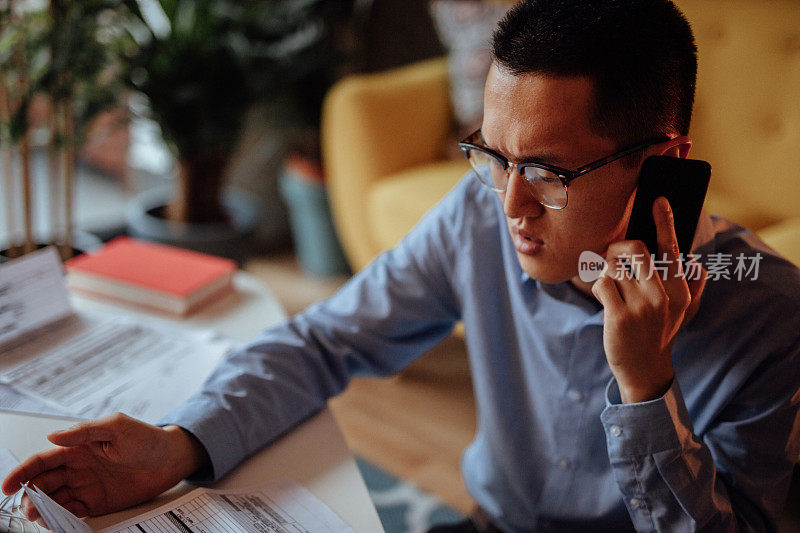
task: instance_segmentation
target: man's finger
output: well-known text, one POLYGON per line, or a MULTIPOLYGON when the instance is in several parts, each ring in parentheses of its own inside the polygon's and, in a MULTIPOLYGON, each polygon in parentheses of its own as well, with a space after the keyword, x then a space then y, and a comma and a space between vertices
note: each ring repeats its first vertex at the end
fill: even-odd
POLYGON ((28 484, 31 486, 35 486, 45 493, 50 494, 60 488, 68 485, 67 469, 63 467, 59 467, 54 469, 48 470, 30 479, 28 484))
POLYGON ((57 503, 62 506, 73 499, 68 488, 63 486, 54 491, 49 491, 36 484, 36 487, 47 494, 51 499, 57 503))
POLYGON ((2 485, 2 491, 6 494, 13 494, 20 488, 23 483, 32 479, 42 473, 63 466, 67 457, 65 450, 58 448, 52 448, 43 452, 33 455, 24 461, 8 474, 2 485))
POLYGON ((61 487, 52 493, 48 493, 48 496, 54 501, 75 515, 80 518, 89 515, 89 510, 85 503, 76 497, 75 491, 67 487, 61 487))
POLYGON ((33 522, 41 518, 40 514, 38 512, 32 502, 27 495, 23 495, 21 502, 21 508, 27 520, 33 522))
POLYGON ((650 254, 643 242, 638 240, 626 240, 612 243, 607 249, 605 258, 609 266, 609 272, 614 272, 618 273, 615 277, 619 278, 621 273, 625 279, 634 279, 637 281, 642 281, 648 278, 651 274, 653 266, 650 254), (626 264, 618 264, 622 262, 626 264))
POLYGON ((73 500, 66 502, 63 506, 69 511, 79 518, 81 518, 90 515, 89 510, 86 505, 82 501, 73 499, 73 500))
POLYGON ((679 278, 682 273, 682 266, 680 262, 680 251, 674 225, 674 216, 670 205, 667 199, 663 196, 656 199, 653 205, 653 215, 656 225, 658 253, 657 260, 662 260, 666 261, 666 271, 667 281, 673 279, 679 278))
POLYGON ((59 446, 76 446, 88 443, 102 441, 109 441, 113 439, 114 432, 107 427, 108 420, 103 419, 81 423, 64 430, 51 433, 47 437, 50 442, 59 446))
POLYGON ((607 274, 614 279, 622 299, 626 302, 636 298, 640 291, 640 285, 649 278, 652 267, 651 258, 643 242, 632 240, 630 241, 619 241, 611 244, 606 253, 606 259, 608 266, 607 274))
POLYGON ((603 306, 607 310, 618 308, 624 305, 624 303, 617 284, 613 278, 608 275, 601 275, 592 286, 591 290, 594 295, 603 306))

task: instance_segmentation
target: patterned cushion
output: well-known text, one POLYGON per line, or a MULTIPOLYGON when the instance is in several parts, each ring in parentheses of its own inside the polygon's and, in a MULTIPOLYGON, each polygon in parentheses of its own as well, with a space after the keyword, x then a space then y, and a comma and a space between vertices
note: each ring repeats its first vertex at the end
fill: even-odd
POLYGON ((477 128, 482 118, 483 95, 485 80, 491 63, 490 48, 491 35, 497 23, 509 8, 511 3, 482 2, 477 0, 432 0, 431 5, 431 14, 441 40, 448 52, 448 66, 451 89, 451 99, 455 118, 461 131, 465 131, 477 128))

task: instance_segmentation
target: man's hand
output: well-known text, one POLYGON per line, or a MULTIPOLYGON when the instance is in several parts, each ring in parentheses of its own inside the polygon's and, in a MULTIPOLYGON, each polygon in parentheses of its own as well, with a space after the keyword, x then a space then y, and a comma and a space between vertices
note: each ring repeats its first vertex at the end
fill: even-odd
POLYGON ((671 355, 673 341, 680 327, 696 312, 706 279, 705 270, 698 280, 687 283, 682 271, 672 212, 667 199, 660 196, 652 207, 657 229, 659 259, 666 259, 666 272, 654 269, 653 261, 642 241, 621 241, 611 244, 606 255, 609 270, 594 283, 592 292, 605 308, 604 347, 609 365, 618 382, 622 403, 635 403, 659 398, 668 390, 674 377, 671 355), (633 276, 626 269, 622 258, 628 258, 633 276))
MULTIPOLYGON (((173 486, 208 462, 207 452, 196 438, 178 426, 155 427, 121 414, 117 414, 97 420, 78 424, 66 430, 50 434, 47 438, 57 446, 28 458, 8 475, 0 487, 5 494, 15 493, 23 482, 30 482, 77 516, 95 516, 123 509, 152 498, 173 486)), ((26 497, 22 501, 29 520, 38 520, 39 515, 26 497)))

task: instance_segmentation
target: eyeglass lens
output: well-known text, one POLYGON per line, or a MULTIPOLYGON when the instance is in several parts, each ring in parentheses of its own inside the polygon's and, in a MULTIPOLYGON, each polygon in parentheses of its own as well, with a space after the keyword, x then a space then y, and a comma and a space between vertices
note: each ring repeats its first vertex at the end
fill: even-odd
MULTIPOLYGON (((530 192, 537 201, 548 207, 560 209, 566 206, 567 200, 567 192, 562 182, 556 174, 546 169, 533 166, 526 166, 523 171, 523 176, 530 192)), ((491 155, 475 149, 469 150, 468 159, 480 182, 498 192, 503 192, 507 189, 510 171, 505 169, 502 161, 491 155)))

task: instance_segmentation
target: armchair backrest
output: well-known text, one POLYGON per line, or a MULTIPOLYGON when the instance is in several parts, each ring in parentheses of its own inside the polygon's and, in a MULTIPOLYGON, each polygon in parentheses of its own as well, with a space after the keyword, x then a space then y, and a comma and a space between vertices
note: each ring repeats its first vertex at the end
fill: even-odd
POLYGON ((695 144, 689 156, 711 161, 714 169, 711 185, 712 194, 716 190, 747 203, 750 207, 776 219, 800 215, 800 0, 675 0, 692 24, 699 50, 699 73, 694 115, 690 132, 695 144))

